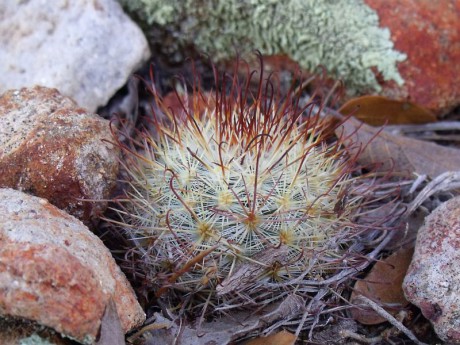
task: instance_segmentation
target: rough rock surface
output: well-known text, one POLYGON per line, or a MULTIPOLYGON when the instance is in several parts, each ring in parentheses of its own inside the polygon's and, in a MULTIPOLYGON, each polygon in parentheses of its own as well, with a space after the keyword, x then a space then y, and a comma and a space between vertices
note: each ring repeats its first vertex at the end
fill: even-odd
POLYGON ((460 41, 460 2, 455 0, 443 0, 439 1, 423 0, 392 0, 388 1, 374 0, 365 0, 366 4, 378 13, 380 26, 389 28, 395 49, 408 55, 406 60, 398 63, 398 70, 405 82, 402 86, 392 82, 383 83, 383 95, 398 98, 407 98, 411 101, 419 104, 438 114, 443 114, 460 104, 460 41))
POLYGON ((123 85, 134 70, 149 57, 149 49, 145 38, 141 31, 124 13, 117 2, 113 0, 65 0, 53 1, 41 0, 19 1, 0 1, 0 93, 10 89, 40 85, 57 88, 63 94, 76 100, 80 106, 87 108, 92 113, 99 106, 106 104, 110 97, 123 85))
POLYGON ((93 343, 100 327, 100 321, 109 298, 113 297, 125 332, 141 324, 144 320, 145 316, 128 282, 116 264, 110 253, 99 238, 89 231, 81 222, 50 204, 46 200, 11 189, 0 189, 0 315, 30 319, 84 343, 93 343))
POLYGON ((436 209, 426 218, 424 226, 419 229, 414 255, 403 283, 403 288, 407 299, 420 308, 423 314, 433 325, 438 336, 447 343, 460 344, 460 206, 460 197, 456 197, 444 203, 436 209))
POLYGON ((9 187, 21 190, 47 199, 53 204, 87 223, 105 210, 107 203, 102 201, 96 202, 85 201, 82 199, 98 200, 107 199, 116 182, 118 170, 118 148, 102 140, 111 138, 109 122, 94 114, 88 114, 83 108, 78 108, 72 100, 59 94, 58 90, 41 87, 36 87, 31 89, 11 90, 0 96, 0 187, 9 187))

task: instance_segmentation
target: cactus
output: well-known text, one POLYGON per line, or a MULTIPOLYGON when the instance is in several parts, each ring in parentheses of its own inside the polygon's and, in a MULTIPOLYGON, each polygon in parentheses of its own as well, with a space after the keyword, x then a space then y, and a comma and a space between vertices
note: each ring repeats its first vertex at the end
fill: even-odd
POLYGON ((128 145, 121 143, 125 158, 126 189, 123 197, 118 199, 118 224, 131 240, 133 251, 138 253, 137 269, 158 297, 169 293, 187 300, 191 306, 213 305, 212 310, 225 306, 242 307, 246 298, 259 305, 265 305, 294 291, 307 294, 318 290, 322 282, 341 282, 365 267, 365 242, 380 236, 380 223, 371 228, 357 219, 369 216, 379 199, 373 200, 377 179, 360 176, 355 156, 350 155, 333 133, 330 123, 321 117, 321 105, 311 101, 303 106, 292 90, 282 100, 275 92, 270 78, 264 80, 262 67, 256 91, 251 88, 251 77, 242 82, 236 77, 223 76, 212 93, 205 93, 195 85, 191 94, 177 94, 182 103, 180 111, 169 107, 151 86, 156 100, 152 130, 143 132, 128 145))

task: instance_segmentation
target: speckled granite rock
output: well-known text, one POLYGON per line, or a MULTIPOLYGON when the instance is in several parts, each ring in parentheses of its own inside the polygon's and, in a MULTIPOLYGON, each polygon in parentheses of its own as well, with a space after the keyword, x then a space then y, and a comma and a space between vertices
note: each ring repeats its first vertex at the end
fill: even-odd
POLYGON ((407 299, 420 308, 423 314, 433 325, 438 336, 448 344, 460 344, 460 197, 456 197, 444 203, 432 212, 425 220, 425 224, 419 230, 414 255, 403 283, 403 288, 407 299))
POLYGON ((103 140, 111 140, 111 135, 108 121, 79 107, 70 99, 59 94, 58 90, 41 87, 35 87, 30 89, 12 90, 0 95, 0 187, 12 187, 48 199, 51 203, 75 216, 87 224, 105 210, 107 203, 103 201, 84 201, 84 199, 97 200, 107 199, 117 180, 119 149, 103 140))
POLYGON ((44 199, 34 197, 12 189, 0 189, 0 316, 18 317, 32 320, 49 327, 67 336, 88 344, 94 342, 99 330, 101 318, 109 298, 113 297, 125 333, 144 322, 145 316, 128 282, 116 264, 109 251, 98 237, 89 231, 81 222, 50 204, 44 199))
POLYGON ((122 10, 115 0, 58 0, 54 1, 40 0, 18 1, 8 0, 0 2, 0 93, 10 89, 40 85, 57 88, 63 94, 76 100, 80 106, 87 108, 92 113, 99 106, 105 105, 111 96, 124 85, 128 78, 150 55, 147 42, 141 31, 122 10))

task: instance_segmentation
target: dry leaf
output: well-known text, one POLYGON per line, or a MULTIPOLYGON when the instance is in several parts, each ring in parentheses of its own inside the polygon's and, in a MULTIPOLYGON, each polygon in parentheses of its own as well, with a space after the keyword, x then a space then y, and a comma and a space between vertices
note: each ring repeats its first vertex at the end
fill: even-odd
POLYGON ((460 170, 460 150, 454 148, 442 146, 433 143, 405 137, 393 135, 384 131, 380 128, 375 128, 365 124, 353 118, 349 118, 336 131, 337 136, 343 137, 345 146, 350 150, 352 154, 356 154, 361 150, 359 154, 358 161, 362 166, 372 166, 377 164, 376 171, 384 172, 389 171, 411 175, 413 173, 421 175, 427 175, 432 178, 448 171, 456 171, 460 170))
POLYGON ((373 96, 372 95, 354 98, 344 104, 338 111, 346 116, 351 114, 360 120, 370 125, 377 126, 381 126, 387 124, 417 124, 435 122, 436 118, 430 111, 416 104, 406 101, 401 101, 389 99, 381 96, 373 96))
POLYGON ((242 337, 253 331, 274 323, 279 320, 286 320, 299 315, 305 311, 305 302, 300 296, 294 295, 289 295, 283 301, 276 303, 268 310, 256 313, 247 311, 233 311, 230 316, 223 316, 208 322, 203 322, 199 327, 197 322, 190 323, 183 320, 172 322, 158 313, 155 314, 156 319, 154 324, 158 324, 162 325, 168 323, 170 326, 166 328, 162 327, 149 331, 150 337, 145 344, 148 345, 168 345, 174 343, 178 345, 191 345, 214 344, 224 345, 233 344, 237 339, 242 337))
MULTIPOLYGON (((393 315, 406 306, 409 302, 405 299, 402 287, 402 283, 407 270, 412 258, 414 248, 402 248, 384 260, 376 263, 365 279, 356 283, 350 299, 352 304, 358 304, 357 299, 361 294, 376 302, 380 302, 386 311, 393 315)), ((357 321, 363 324, 372 325, 378 324, 387 321, 373 310, 362 307, 363 308, 355 308, 351 310, 352 317, 357 321)))
POLYGON ((97 345, 125 345, 124 334, 119 317, 117 312, 115 303, 113 299, 114 298, 110 298, 105 310, 104 314, 102 318, 101 326, 100 337, 96 344, 97 345))
POLYGON ((266 337, 261 337, 249 340, 249 341, 243 344, 247 345, 292 345, 294 344, 296 340, 296 336, 293 334, 289 332, 285 331, 282 331, 277 333, 266 337))

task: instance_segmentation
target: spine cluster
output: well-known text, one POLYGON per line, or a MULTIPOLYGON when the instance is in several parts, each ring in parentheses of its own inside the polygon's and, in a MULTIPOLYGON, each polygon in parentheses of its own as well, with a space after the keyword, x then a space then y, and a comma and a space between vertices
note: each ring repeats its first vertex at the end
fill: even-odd
POLYGON ((348 267, 350 249, 363 229, 355 224, 365 198, 363 193, 356 193, 358 180, 354 177, 355 162, 331 135, 330 126, 320 118, 317 105, 312 103, 302 106, 291 92, 282 101, 274 95, 272 83, 261 75, 257 89, 252 90, 250 78, 241 84, 236 77, 219 79, 214 93, 205 94, 195 87, 189 96, 180 97, 182 104, 180 112, 166 107, 155 92, 157 106, 153 122, 153 131, 145 132, 130 146, 124 146, 127 189, 118 209, 121 225, 129 235, 143 262, 142 266, 159 296, 168 291, 180 291, 197 296, 203 293, 218 307, 218 300, 226 300, 245 295, 256 301, 266 297, 266 292, 293 290, 301 280, 323 280, 348 267))

